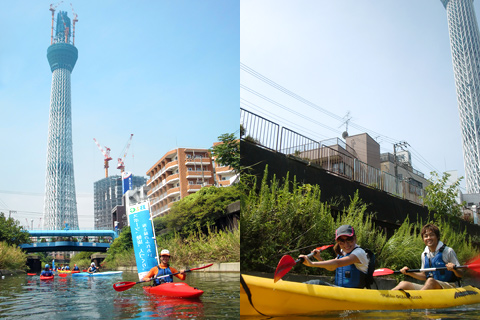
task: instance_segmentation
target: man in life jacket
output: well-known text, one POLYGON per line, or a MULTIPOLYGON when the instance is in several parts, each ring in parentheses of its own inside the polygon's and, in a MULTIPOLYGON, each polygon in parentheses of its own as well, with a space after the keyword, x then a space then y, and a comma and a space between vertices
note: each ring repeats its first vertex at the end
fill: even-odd
MULTIPOLYGON (((315 257, 318 261, 312 262, 307 255, 300 255, 299 258, 303 260, 303 264, 313 267, 320 267, 331 271, 335 271, 335 285, 338 286, 352 288, 363 288, 367 286, 366 280, 369 269, 369 259, 365 250, 357 245, 355 232, 353 227, 349 225, 342 225, 336 230, 335 235, 336 244, 334 249, 337 254, 335 259, 328 260, 324 261, 320 255, 320 251, 316 249, 312 251, 315 257)), ((310 284, 329 284, 318 280, 314 280, 306 282, 310 284)))
POLYGON ((95 263, 93 261, 87 271, 89 273, 94 273, 98 271, 99 269, 99 267, 96 267, 95 263))
POLYGON ((186 274, 184 269, 178 271, 174 268, 169 266, 170 252, 166 249, 162 249, 160 256, 160 264, 152 268, 142 280, 147 281, 154 280, 153 286, 159 285, 164 282, 173 282, 173 278, 172 274, 179 272, 181 272, 174 275, 182 281, 186 279, 186 274), (166 275, 170 275, 166 277, 160 277, 166 275))
POLYGON ((75 264, 74 265, 73 271, 79 271, 79 267, 75 264))
POLYGON ((455 267, 460 265, 455 252, 452 248, 446 246, 440 239, 440 232, 438 227, 432 224, 427 224, 422 228, 421 233, 422 238, 426 246, 424 251, 421 256, 421 269, 428 268, 439 268, 446 267, 448 270, 441 270, 426 272, 406 272, 410 269, 406 266, 401 269, 401 273, 408 275, 418 280, 425 281, 425 285, 413 283, 406 281, 401 281, 393 290, 403 289, 404 290, 426 290, 433 289, 456 288, 455 282, 460 280, 463 274, 461 270, 455 267))
POLYGON ((42 269, 41 276, 52 276, 53 274, 51 270, 50 271, 50 267, 48 263, 47 265, 46 263, 45 268, 43 271, 42 269))

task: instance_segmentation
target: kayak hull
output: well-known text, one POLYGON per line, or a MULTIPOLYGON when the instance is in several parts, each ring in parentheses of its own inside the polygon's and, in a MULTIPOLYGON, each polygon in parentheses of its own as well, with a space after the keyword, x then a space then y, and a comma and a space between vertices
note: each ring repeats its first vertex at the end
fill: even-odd
POLYGON ((54 275, 50 276, 44 276, 40 275, 40 280, 52 280, 54 279, 54 275))
POLYGON ((240 316, 261 315, 275 316, 280 315, 312 315, 327 311, 360 310, 400 310, 445 308, 463 305, 480 303, 480 289, 470 286, 452 289, 434 290, 408 290, 404 291, 390 290, 356 289, 307 284, 280 280, 276 283, 271 279, 252 276, 242 275, 244 283, 240 285, 240 316))
POLYGON ((144 292, 156 295, 172 297, 181 298, 196 298, 201 296, 205 292, 199 289, 189 286, 188 284, 181 282, 175 282, 171 283, 164 283, 160 285, 156 286, 143 286, 144 292))
POLYGON ((91 277, 96 276, 94 277, 101 276, 109 276, 120 275, 124 272, 122 271, 109 271, 107 272, 100 272, 92 273, 84 272, 76 273, 72 273, 72 277, 91 277))

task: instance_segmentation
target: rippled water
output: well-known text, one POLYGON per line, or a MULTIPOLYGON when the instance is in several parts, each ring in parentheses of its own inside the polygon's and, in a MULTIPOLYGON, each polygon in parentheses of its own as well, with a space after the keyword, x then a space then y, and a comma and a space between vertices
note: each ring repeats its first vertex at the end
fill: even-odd
POLYGON ((193 272, 188 274, 186 283, 204 291, 203 295, 196 299, 179 299, 154 296, 144 293, 141 284, 136 285, 132 288, 123 292, 116 292, 113 288, 113 283, 121 281, 138 281, 137 274, 124 272, 123 275, 104 277, 63 277, 56 276, 53 281, 41 281, 38 276, 16 275, 0 280, 0 319, 7 319, 145 319, 181 319, 185 318, 196 319, 239 319, 239 273, 221 273, 193 272))

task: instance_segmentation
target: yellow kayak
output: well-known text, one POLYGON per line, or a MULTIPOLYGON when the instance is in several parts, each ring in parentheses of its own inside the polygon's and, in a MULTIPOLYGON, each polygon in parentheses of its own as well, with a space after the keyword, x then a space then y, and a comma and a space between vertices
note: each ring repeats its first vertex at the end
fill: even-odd
POLYGON ((393 290, 356 289, 307 284, 280 280, 276 283, 271 279, 246 275, 241 275, 240 294, 240 316, 263 315, 271 316, 286 315, 301 315, 316 314, 326 311, 355 310, 397 310, 445 308, 463 305, 480 303, 480 290, 472 285, 454 289, 432 290, 409 290, 403 291, 393 290))

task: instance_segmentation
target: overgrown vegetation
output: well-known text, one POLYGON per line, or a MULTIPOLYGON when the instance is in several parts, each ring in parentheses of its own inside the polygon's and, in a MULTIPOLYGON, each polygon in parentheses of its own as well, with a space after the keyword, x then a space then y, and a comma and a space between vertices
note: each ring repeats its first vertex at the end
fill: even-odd
POLYGON ((205 234, 209 228, 213 227, 218 220, 227 214, 226 210, 228 205, 236 201, 240 198, 240 192, 238 188, 234 186, 220 188, 212 186, 213 187, 204 187, 199 191, 184 198, 175 204, 171 209, 169 213, 160 223, 165 223, 167 229, 178 232, 183 237, 187 237, 200 229, 205 234))
POLYGON ((7 218, 2 211, 0 214, 0 269, 19 270, 26 270, 26 259, 27 255, 20 249, 18 247, 19 244, 26 243, 30 243, 29 234, 20 224, 19 222, 11 217, 7 218))
POLYGON ((0 241, 0 269, 15 270, 27 270, 26 261, 27 255, 19 248, 15 245, 11 245, 4 241, 0 241))
MULTIPOLYGON (((318 186, 298 184, 294 179, 290 181, 288 175, 281 184, 275 177, 270 181, 266 181, 268 166, 259 186, 254 177, 241 198, 241 214, 240 218, 242 226, 241 243, 241 270, 273 272, 282 255, 288 254, 295 258, 300 254, 308 253, 317 246, 334 243, 334 233, 336 228, 343 224, 351 224, 355 228, 358 245, 370 249, 377 255, 377 267, 387 267, 393 269, 398 269, 406 265, 412 268, 420 268, 420 256, 425 247, 420 235, 421 228, 426 221, 411 222, 407 219, 388 241, 382 230, 378 229, 372 221, 373 213, 368 212, 368 207, 359 198, 357 193, 352 196, 349 202, 334 219, 330 203, 320 201, 321 191, 318 186)), ((441 235, 440 240, 455 250, 461 263, 466 262, 477 254, 466 231, 459 230, 449 222, 448 216, 438 214, 433 222, 440 228, 441 235)), ((309 268, 298 264, 294 271, 308 274, 332 274, 321 268, 309 268)), ((326 259, 334 258, 334 252, 329 249, 321 255, 326 259)))

